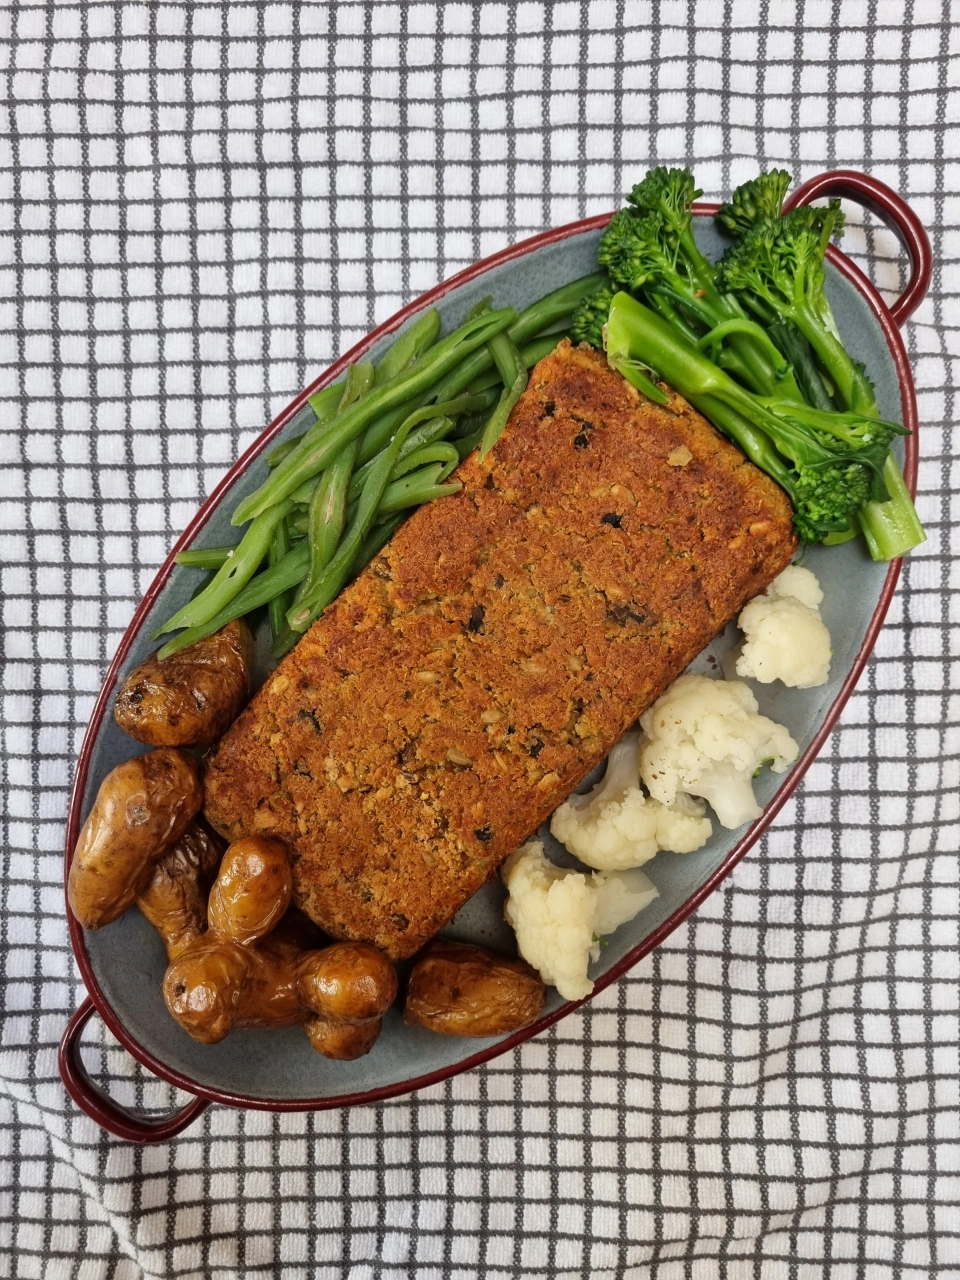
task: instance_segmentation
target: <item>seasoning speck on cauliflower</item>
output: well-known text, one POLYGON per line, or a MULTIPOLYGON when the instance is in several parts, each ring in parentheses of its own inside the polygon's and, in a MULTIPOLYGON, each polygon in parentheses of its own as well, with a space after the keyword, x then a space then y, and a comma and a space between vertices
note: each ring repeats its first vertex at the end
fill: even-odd
POLYGON ((594 984, 587 976, 588 962, 600 958, 599 938, 633 918, 658 895, 658 891, 642 871, 580 873, 555 866, 545 857, 541 841, 529 841, 506 860, 501 872, 508 895, 503 914, 516 933, 518 949, 525 960, 539 971, 545 983, 556 986, 560 995, 569 1000, 583 999, 592 992, 594 984))
POLYGON ((776 577, 764 593, 749 602, 741 612, 738 624, 745 636, 745 643, 736 664, 736 674, 767 684, 777 680, 790 687, 807 688, 823 685, 828 679, 831 654, 831 638, 818 610, 824 594, 811 570, 791 564, 776 577))
POLYGON ((680 792, 674 804, 668 806, 644 795, 639 786, 639 732, 630 732, 610 752, 604 777, 591 791, 583 795, 573 795, 554 812, 551 822, 551 833, 575 856, 590 867, 606 871, 619 871, 638 867, 654 857, 661 849, 681 853, 693 852, 704 845, 712 833, 712 823, 704 816, 704 805, 680 792))
POLYGON ((669 806, 683 793, 707 799, 723 826, 731 830, 762 815, 755 798, 751 782, 757 770, 768 761, 774 773, 783 773, 800 751, 787 729, 758 713, 758 704, 751 690, 742 682, 715 680, 691 673, 679 677, 642 717, 640 723, 648 739, 641 749, 641 776, 652 797, 669 806))

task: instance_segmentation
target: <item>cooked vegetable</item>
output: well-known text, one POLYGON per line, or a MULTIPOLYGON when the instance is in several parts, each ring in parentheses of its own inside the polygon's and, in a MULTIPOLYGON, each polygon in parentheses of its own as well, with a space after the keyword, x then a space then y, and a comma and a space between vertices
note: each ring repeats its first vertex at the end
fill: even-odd
POLYGON ((602 328, 606 323, 611 302, 618 289, 606 282, 593 293, 584 298, 575 312, 571 330, 571 339, 577 343, 585 342, 599 350, 603 350, 602 328))
POLYGON ((641 748, 640 774, 651 795, 664 804, 674 804, 681 792, 708 800, 724 828, 733 829, 760 816, 762 811, 753 794, 752 780, 758 770, 769 761, 773 772, 782 774, 798 754, 799 750, 786 728, 759 714, 757 701, 747 685, 685 673, 639 719, 647 740, 641 748))
POLYGON ((315 1016, 305 1020, 303 1027, 315 1050, 325 1057, 335 1060, 352 1061, 369 1053, 379 1037, 383 1022, 379 1019, 360 1025, 331 1022, 324 1018, 315 1016))
MULTIPOLYGON (((862 365, 851 358, 843 346, 825 291, 824 253, 832 235, 842 229, 843 219, 838 200, 832 200, 826 209, 801 207, 774 221, 758 221, 724 256, 717 269, 722 283, 760 316, 777 318, 795 327, 809 344, 835 388, 841 408, 881 420, 871 383, 862 365)), ((885 438, 886 449, 875 467, 870 492, 857 517, 874 559, 888 560, 905 553, 926 539, 898 466, 889 451, 890 436, 899 429, 895 428, 885 438)), ((884 427, 878 425, 872 434, 875 440, 884 440, 884 427)))
POLYGON ((510 326, 518 317, 513 309, 507 308, 485 313, 468 322, 433 346, 409 368, 356 402, 328 423, 319 423, 307 432, 296 449, 281 462, 259 488, 240 503, 233 517, 233 524, 242 524, 282 505, 306 480, 324 470, 344 447, 363 432, 379 414, 404 405, 417 408, 412 402, 419 396, 432 397, 443 378, 477 348, 485 345, 496 334, 510 326))
POLYGON ((760 326, 749 321, 741 305, 718 280, 714 267, 697 246, 692 227, 692 205, 700 194, 688 169, 653 168, 627 197, 630 207, 615 215, 601 241, 598 256, 614 282, 633 292, 643 289, 651 305, 690 338, 697 329, 716 332, 721 325, 726 343, 716 342, 717 360, 754 392, 803 402, 789 365, 760 326))
POLYGON ((761 174, 738 187, 729 201, 721 205, 716 218, 724 228, 735 236, 745 235, 757 224, 774 221, 781 216, 783 203, 792 179, 786 170, 776 169, 761 174))
POLYGON ((250 836, 232 843, 224 855, 209 896, 208 917, 210 930, 222 937, 245 943, 251 942, 271 931, 285 913, 290 903, 292 891, 292 876, 289 858, 281 842, 261 836, 250 836))
POLYGON ((170 962, 207 931, 207 904, 210 888, 217 873, 224 847, 223 842, 200 822, 193 822, 174 845, 161 858, 154 868, 151 877, 138 896, 136 904, 146 919, 156 928, 164 943, 170 962))
POLYGON ((257 1028, 282 1028, 304 1022, 310 1013, 300 1003, 297 982, 297 964, 301 954, 299 939, 281 927, 251 946, 209 932, 179 954, 168 967, 163 980, 163 996, 170 1014, 195 1040, 207 1044, 219 1043, 232 1029, 257 1028))
POLYGON ((767 684, 777 680, 790 687, 809 688, 825 684, 828 678, 832 651, 830 634, 820 615, 819 608, 823 593, 813 573, 807 568, 791 565, 780 574, 763 593, 749 602, 740 615, 738 625, 745 635, 745 643, 736 664, 737 675, 767 684))
POLYGON ((365 942, 338 942, 320 951, 308 953, 300 963, 298 987, 302 1004, 320 1017, 332 1022, 359 1025, 379 1020, 397 997, 397 972, 381 951, 365 942))
POLYGON ((176 629, 200 626, 210 621, 228 604, 249 581, 267 554, 277 527, 290 514, 293 505, 288 499, 266 510, 253 521, 230 558, 226 560, 208 585, 161 626, 154 635, 158 636, 176 629))
POLYGON ((480 445, 481 458, 486 456, 500 437, 512 410, 527 385, 527 373, 525 364, 518 349, 507 333, 500 333, 495 335, 487 345, 504 385, 504 389, 496 408, 486 423, 480 445))
POLYGON ((409 979, 404 1011, 404 1022, 444 1035, 480 1037, 502 1035, 521 1029, 536 1020, 542 1010, 545 994, 543 981, 530 965, 471 945, 436 939, 415 963, 409 979))
POLYGON ((601 938, 629 920, 658 896, 658 891, 642 871, 578 873, 555 866, 545 857, 541 841, 529 841, 504 862, 501 873, 509 895, 503 912, 516 933, 520 954, 567 1000, 582 1000, 592 992, 594 983, 587 977, 588 962, 599 959, 601 938))
POLYGON ((610 751, 604 777, 591 791, 583 795, 573 794, 555 810, 551 820, 551 833, 585 864, 599 870, 618 871, 638 867, 654 857, 661 849, 681 853, 693 852, 704 845, 712 833, 712 823, 704 816, 704 805, 680 793, 669 806, 643 794, 639 785, 639 734, 631 731, 610 751))
POLYGON ((299 912, 289 911, 273 931, 247 944, 211 931, 178 954, 166 972, 163 984, 164 999, 171 1014, 196 1041, 216 1044, 233 1029, 282 1028, 302 1023, 314 1047, 326 1057, 348 1059, 367 1053, 379 1035, 380 1019, 396 995, 396 973, 382 955, 364 944, 337 944, 317 951, 313 944, 317 933, 299 912))
POLYGON ((95 930, 119 918, 147 885, 157 862, 180 838, 201 807, 202 795, 198 766, 186 752, 175 748, 162 748, 124 762, 109 773, 101 785, 94 805, 81 831, 69 870, 68 897, 71 909, 83 927, 95 930))
POLYGON ((250 697, 250 673, 252 657, 252 640, 246 623, 237 619, 211 635, 181 650, 173 660, 160 661, 155 654, 133 670, 123 683, 114 705, 114 716, 120 727, 137 740, 155 746, 209 746, 221 737, 250 697))

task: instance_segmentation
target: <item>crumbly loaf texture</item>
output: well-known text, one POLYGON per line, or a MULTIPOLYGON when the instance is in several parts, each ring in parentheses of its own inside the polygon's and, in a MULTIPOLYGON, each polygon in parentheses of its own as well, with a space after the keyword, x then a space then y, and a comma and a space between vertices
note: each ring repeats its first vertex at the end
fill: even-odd
POLYGON ((286 840, 294 858, 295 901, 331 936, 371 941, 396 960, 416 952, 577 785, 625 731, 718 632, 789 563, 796 545, 786 496, 677 395, 664 409, 643 399, 592 350, 565 343, 537 365, 498 445, 482 463, 475 453, 459 468, 462 492, 419 509, 292 651, 207 760, 206 817, 227 838, 265 833, 286 840))

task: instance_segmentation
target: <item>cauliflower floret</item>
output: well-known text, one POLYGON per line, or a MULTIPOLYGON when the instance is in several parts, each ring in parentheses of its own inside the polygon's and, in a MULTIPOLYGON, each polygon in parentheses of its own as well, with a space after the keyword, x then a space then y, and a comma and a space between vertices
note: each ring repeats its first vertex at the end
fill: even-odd
POLYGON ((664 804, 673 804, 680 793, 703 797, 712 805, 722 826, 733 829, 762 815, 753 793, 752 778, 760 766, 769 761, 774 772, 781 774, 798 755, 798 746, 785 728, 758 713, 758 703, 747 685, 688 674, 679 677, 639 721, 648 739, 640 751, 641 776, 652 796, 664 804))
POLYGON ((609 753, 606 772, 600 782, 587 794, 570 796, 555 812, 551 821, 551 832, 567 849, 588 866, 601 870, 616 871, 639 867, 663 849, 680 853, 691 852, 702 847, 712 833, 712 823, 703 816, 704 806, 681 793, 674 805, 668 806, 645 796, 639 787, 639 734, 631 731, 609 753))
POLYGON ((589 875, 557 867, 545 857, 541 841, 530 841, 512 854, 501 868, 508 895, 503 914, 516 933, 519 952, 565 999, 578 1000, 591 994, 594 984, 587 976, 588 963, 600 957, 599 937, 611 932, 636 915, 659 894, 654 885, 637 869, 617 875, 598 871, 589 875))
POLYGON ((746 638, 735 668, 738 675, 753 678, 762 683, 770 683, 778 679, 790 687, 807 688, 823 685, 828 679, 831 654, 831 636, 821 618, 818 607, 824 596, 814 574, 805 568, 791 564, 770 584, 765 593, 750 601, 741 612, 738 623, 746 638))

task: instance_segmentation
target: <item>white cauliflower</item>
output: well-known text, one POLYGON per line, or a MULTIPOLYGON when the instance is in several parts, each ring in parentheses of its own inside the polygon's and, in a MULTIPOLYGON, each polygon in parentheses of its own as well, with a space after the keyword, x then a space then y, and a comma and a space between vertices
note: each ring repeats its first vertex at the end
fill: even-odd
POLYGON ((545 857, 541 841, 530 841, 512 854, 501 868, 508 895, 503 914, 516 933, 519 952, 565 999, 578 1000, 591 994, 594 983, 586 976, 589 962, 600 957, 599 939, 632 918, 658 895, 658 890, 639 869, 617 874, 595 872, 589 875, 557 867, 545 857))
POLYGON ((712 832, 711 820, 704 817, 704 806, 680 792, 674 805, 667 806, 644 795, 639 786, 639 734, 631 731, 609 753, 606 772, 600 782, 587 794, 571 796, 553 813, 550 831, 567 849, 588 866, 604 871, 618 871, 638 867, 655 856, 660 849, 681 853, 692 852, 705 844, 712 832))
POLYGON ((807 688, 823 685, 828 679, 831 654, 831 637, 818 612, 823 593, 814 574, 807 568, 790 565, 778 575, 763 594, 750 601, 741 612, 738 624, 747 638, 736 664, 736 675, 752 678, 764 684, 779 680, 790 687, 807 688))
POLYGON ((762 815, 752 789, 752 776, 767 761, 775 773, 782 773, 798 754, 798 746, 786 729, 758 713, 758 703, 747 685, 688 674, 679 677, 640 719, 648 740, 641 749, 641 776, 652 796, 663 804, 672 805, 681 793, 703 797, 712 805, 722 826, 733 829, 762 815))

